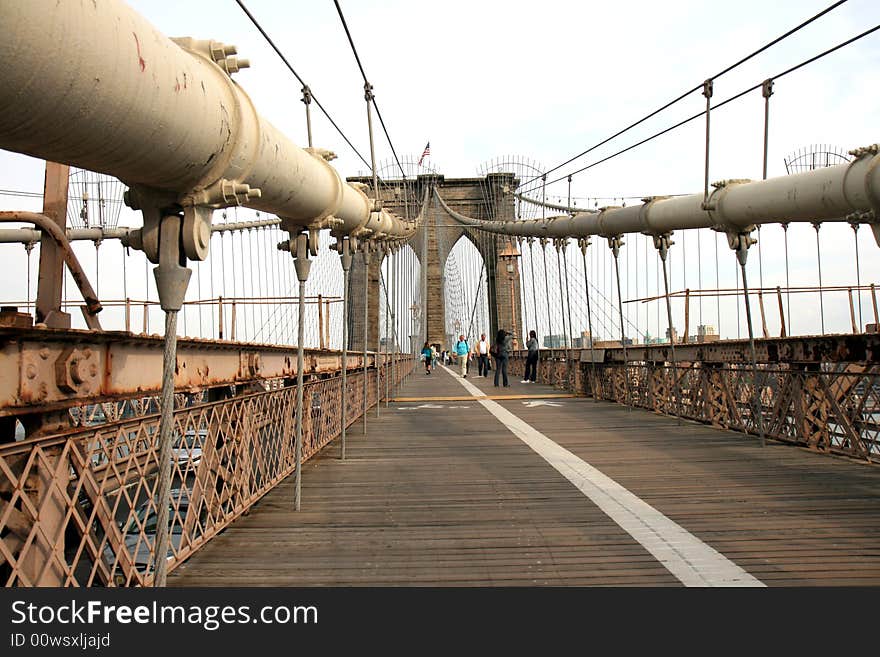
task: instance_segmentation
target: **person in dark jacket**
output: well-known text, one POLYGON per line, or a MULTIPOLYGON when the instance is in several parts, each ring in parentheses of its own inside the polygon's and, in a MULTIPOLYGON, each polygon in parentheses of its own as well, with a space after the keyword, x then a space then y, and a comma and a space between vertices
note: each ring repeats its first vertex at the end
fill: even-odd
POLYGON ((509 387, 507 371, 507 366, 509 354, 511 347, 511 337, 504 329, 500 329, 497 334, 495 342, 491 349, 495 350, 493 354, 496 364, 494 379, 494 385, 496 388, 499 384, 499 374, 502 375, 504 387, 509 387))
POLYGON ((535 330, 529 331, 529 338, 526 345, 528 352, 526 361, 524 378, 520 383, 532 383, 536 382, 536 377, 537 365, 539 357, 539 347, 535 330))

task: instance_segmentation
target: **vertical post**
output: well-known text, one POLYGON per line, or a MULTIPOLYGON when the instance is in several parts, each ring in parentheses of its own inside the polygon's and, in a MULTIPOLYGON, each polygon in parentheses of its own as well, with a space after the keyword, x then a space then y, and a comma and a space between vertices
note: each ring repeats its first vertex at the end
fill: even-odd
POLYGON ((330 314, 331 303, 328 299, 325 303, 325 314, 326 320, 324 325, 326 334, 325 337, 325 343, 328 349, 330 348, 331 339, 330 338, 331 333, 330 328, 331 327, 330 314))
POLYGON ((337 248, 340 253, 340 259, 344 275, 343 310, 342 363, 341 424, 341 434, 340 457, 344 461, 346 457, 347 411, 348 406, 347 371, 348 339, 349 311, 349 295, 350 273, 352 262, 352 245, 349 238, 343 237, 337 243, 337 248))
POLYGON ((301 507, 302 449, 304 416, 303 405, 304 363, 304 313, 306 284, 310 271, 311 263, 309 259, 309 233, 299 233, 295 239, 291 238, 290 249, 294 257, 294 263, 299 283, 298 310, 297 371, 296 418, 295 451, 295 492, 294 496, 295 510, 299 511, 301 507))
POLYGON ((148 303, 146 300, 143 304, 143 334, 147 336, 149 329, 149 312, 148 303))
MULTIPOLYGON (((35 322, 44 323, 51 328, 71 328, 70 315, 62 310, 62 296, 65 270, 62 248, 44 231, 41 236, 39 268, 35 309, 35 322)), ((47 161, 45 171, 43 205, 43 213, 53 221, 64 231, 66 226, 68 191, 69 166, 47 161)))
POLYGON ((232 341, 236 341, 237 313, 237 309, 236 302, 234 299, 231 303, 230 331, 230 338, 232 341))
POLYGON ((875 284, 871 283, 870 287, 872 296, 872 300, 874 319, 875 326, 880 325, 880 316, 878 316, 878 305, 875 284))
POLYGON ((682 337, 682 342, 686 344, 689 340, 689 308, 690 292, 689 288, 686 288, 685 293, 685 305, 684 309, 685 313, 684 326, 684 334, 682 337))
POLYGON ((125 331, 131 333, 131 307, 130 298, 126 296, 125 301, 125 331))
POLYGON ((767 326, 764 306, 763 297, 763 291, 759 288, 757 295, 758 296, 759 308, 761 316, 762 330, 763 337, 766 339, 769 338, 769 332, 767 326))
POLYGON ((781 292, 781 290, 779 286, 776 287, 781 328, 780 333, 780 337, 785 338, 787 334, 786 324, 781 292))
POLYGON ((677 363, 675 349, 675 332, 672 318, 671 303, 669 292, 669 278, 667 272, 667 259, 669 247, 675 243, 671 239, 671 232, 653 236, 654 245, 658 250, 662 265, 669 335, 671 351, 671 364, 675 412, 678 424, 681 422, 681 398, 679 384, 679 379, 677 375, 677 363))
POLYGON ((849 305, 850 311, 852 330, 854 334, 858 334, 858 328, 856 322, 855 316, 853 299, 852 292, 852 287, 848 287, 848 291, 849 305))

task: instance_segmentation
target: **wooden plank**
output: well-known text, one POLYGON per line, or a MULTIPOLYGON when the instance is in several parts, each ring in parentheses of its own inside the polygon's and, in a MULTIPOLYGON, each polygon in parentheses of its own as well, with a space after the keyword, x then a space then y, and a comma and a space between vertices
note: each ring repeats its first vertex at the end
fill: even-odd
MULTIPOLYGON (((385 586, 680 586, 678 580, 583 495, 499 423, 449 375, 439 370, 429 377, 415 373, 401 388, 407 399, 435 402, 437 408, 391 407, 379 419, 369 418, 368 435, 349 434, 344 463, 333 445, 304 466, 302 511, 292 511, 292 481, 286 481, 169 576, 169 584, 180 586, 385 586)), ((644 411, 580 398, 552 397, 548 386, 511 383, 511 397, 500 401, 504 407, 623 486, 768 585, 815 586, 880 585, 880 469, 854 460, 830 457, 771 441, 763 449, 750 437, 644 411), (554 406, 524 404, 530 399, 557 399, 554 406)), ((488 378, 472 381, 488 396, 494 389, 488 378)))

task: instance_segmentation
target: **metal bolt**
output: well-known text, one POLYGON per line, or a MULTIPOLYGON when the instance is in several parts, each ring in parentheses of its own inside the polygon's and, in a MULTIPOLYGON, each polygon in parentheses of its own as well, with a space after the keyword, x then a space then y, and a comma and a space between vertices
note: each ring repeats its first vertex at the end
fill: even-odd
POLYGON ((31 380, 36 378, 38 372, 37 367, 32 363, 28 363, 26 370, 26 377, 31 380))

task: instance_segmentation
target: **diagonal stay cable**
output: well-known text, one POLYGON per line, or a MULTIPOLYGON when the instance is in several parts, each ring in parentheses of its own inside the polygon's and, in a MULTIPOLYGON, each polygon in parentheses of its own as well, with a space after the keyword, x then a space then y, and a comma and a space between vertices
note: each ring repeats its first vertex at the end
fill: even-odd
MULTIPOLYGON (((548 185, 564 180, 570 175, 575 175, 620 155, 705 115, 706 111, 704 110, 644 139, 602 159, 546 183, 548 185)), ((778 74, 767 79, 777 80, 842 48, 880 29, 879 24, 843 42, 793 66, 778 74)), ((724 106, 763 86, 763 81, 752 86, 719 103, 714 105, 709 109, 714 110, 724 106)))
MULTIPOLYGON (((349 29, 338 0, 333 0, 358 66, 365 84, 369 83, 349 29)), ((372 96, 372 102, 395 160, 403 175, 403 179, 407 178, 406 173, 400 162, 385 123, 374 96, 372 96)))
MULTIPOLYGON (((308 86, 292 66, 263 28, 247 8, 242 0, 235 0, 242 10, 247 16, 291 72, 304 87, 308 86)), ((364 164, 369 167, 371 166, 352 143, 332 118, 312 91, 312 99, 316 104, 331 124, 364 164)))

